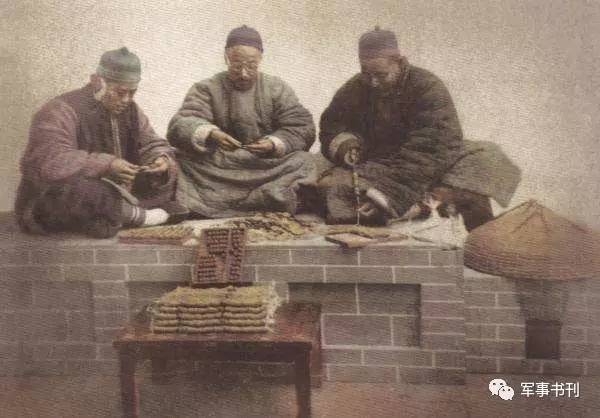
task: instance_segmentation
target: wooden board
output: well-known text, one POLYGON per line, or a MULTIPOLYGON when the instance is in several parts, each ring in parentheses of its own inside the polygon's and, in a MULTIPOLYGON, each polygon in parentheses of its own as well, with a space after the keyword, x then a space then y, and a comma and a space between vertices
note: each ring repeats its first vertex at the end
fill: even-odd
POLYGON ((341 245, 346 248, 359 248, 364 247, 370 244, 377 242, 377 240, 369 238, 364 237, 356 234, 350 233, 342 233, 340 234, 333 234, 325 236, 325 238, 327 241, 335 243, 341 245))

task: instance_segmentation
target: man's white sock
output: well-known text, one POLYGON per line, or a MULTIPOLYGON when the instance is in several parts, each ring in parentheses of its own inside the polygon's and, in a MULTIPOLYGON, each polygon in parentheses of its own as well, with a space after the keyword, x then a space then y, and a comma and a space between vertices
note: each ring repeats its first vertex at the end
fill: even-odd
POLYGON ((164 210, 160 208, 150 209, 145 210, 145 219, 141 226, 152 226, 164 224, 169 219, 169 214, 164 210))

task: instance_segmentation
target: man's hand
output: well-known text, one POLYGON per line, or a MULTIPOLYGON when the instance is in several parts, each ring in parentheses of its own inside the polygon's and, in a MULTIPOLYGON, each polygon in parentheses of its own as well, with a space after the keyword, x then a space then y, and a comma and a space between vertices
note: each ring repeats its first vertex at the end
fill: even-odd
POLYGON ((351 147, 345 154, 343 159, 346 166, 352 167, 357 164, 360 160, 360 149, 357 147, 351 147))
POLYGON ((142 167, 142 171, 145 173, 159 174, 168 171, 169 167, 169 161, 168 157, 164 156, 160 156, 154 160, 155 161, 146 167, 142 167))
POLYGON ((215 129, 210 133, 209 138, 212 140, 221 148, 227 151, 232 151, 236 149, 241 148, 242 144, 237 140, 231 136, 224 132, 218 129, 215 129))
POLYGON ((123 159, 117 158, 111 162, 108 170, 108 174, 116 180, 121 183, 128 185, 132 183, 136 175, 139 171, 140 167, 129 162, 123 159))
POLYGON ((271 153, 275 151, 275 145, 273 141, 269 139, 261 139, 253 143, 244 146, 245 149, 255 154, 260 155, 266 155, 271 153))

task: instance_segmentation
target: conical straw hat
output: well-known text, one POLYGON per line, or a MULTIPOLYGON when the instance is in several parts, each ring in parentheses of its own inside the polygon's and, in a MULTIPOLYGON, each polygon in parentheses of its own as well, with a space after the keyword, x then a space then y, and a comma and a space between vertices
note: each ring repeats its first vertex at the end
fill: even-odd
POLYGON ((473 230, 466 240, 464 249, 465 265, 475 270, 490 274, 508 277, 547 280, 567 280, 600 277, 600 234, 576 224, 546 208, 535 201, 531 200, 507 212, 496 219, 473 230))

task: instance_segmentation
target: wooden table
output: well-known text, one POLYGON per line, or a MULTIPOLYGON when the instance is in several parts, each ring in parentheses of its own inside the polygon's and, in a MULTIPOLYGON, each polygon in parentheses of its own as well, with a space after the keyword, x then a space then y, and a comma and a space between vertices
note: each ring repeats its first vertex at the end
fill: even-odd
POLYGON ((298 417, 309 417, 311 413, 311 374, 314 383, 319 384, 321 376, 320 313, 320 305, 304 303, 288 303, 281 306, 276 313, 276 323, 272 332, 243 334, 218 333, 204 334, 155 334, 150 331, 148 324, 132 323, 114 340, 113 345, 119 354, 121 392, 124 417, 139 417, 139 397, 135 375, 136 365, 140 360, 151 359, 153 367, 164 370, 168 360, 188 359, 195 360, 230 361, 289 362, 294 364, 295 374, 295 384, 298 412, 298 417))

